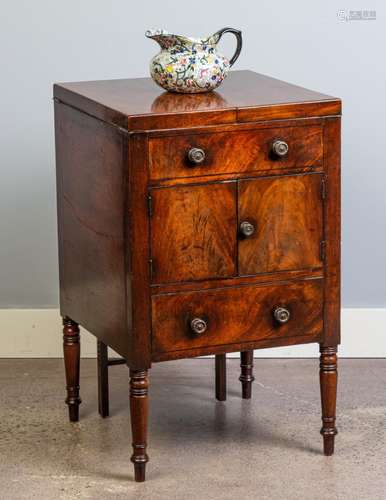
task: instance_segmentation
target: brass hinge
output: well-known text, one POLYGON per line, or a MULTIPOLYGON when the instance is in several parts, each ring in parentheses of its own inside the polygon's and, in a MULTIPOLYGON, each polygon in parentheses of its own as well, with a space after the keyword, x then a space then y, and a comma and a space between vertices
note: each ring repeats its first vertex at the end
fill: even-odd
POLYGON ((325 200, 327 195, 327 189, 326 182, 325 178, 322 178, 321 185, 321 196, 322 200, 325 200))
POLYGON ((152 196, 150 195, 149 194, 147 199, 148 207, 148 216, 151 218, 153 215, 153 205, 152 196))
POLYGON ((320 242, 320 260, 324 262, 326 257, 326 242, 327 241, 323 240, 321 241, 320 242))

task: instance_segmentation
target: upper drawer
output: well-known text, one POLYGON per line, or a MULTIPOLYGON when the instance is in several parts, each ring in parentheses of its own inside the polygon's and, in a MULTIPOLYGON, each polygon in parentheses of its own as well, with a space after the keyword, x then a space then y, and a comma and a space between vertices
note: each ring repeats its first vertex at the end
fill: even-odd
POLYGON ((244 172, 266 171, 277 169, 297 168, 321 165, 323 154, 322 129, 320 125, 284 127, 228 132, 221 132, 171 136, 151 138, 149 142, 149 158, 150 178, 154 180, 222 174, 230 174, 244 172), (202 162, 194 162, 194 153, 200 150, 195 157, 202 162), (276 153, 274 146, 275 142, 278 149, 276 153), (283 141, 278 148, 278 141, 283 141), (288 152, 285 152, 286 148, 285 143, 288 147, 288 152), (286 153, 280 157, 280 152, 286 153))

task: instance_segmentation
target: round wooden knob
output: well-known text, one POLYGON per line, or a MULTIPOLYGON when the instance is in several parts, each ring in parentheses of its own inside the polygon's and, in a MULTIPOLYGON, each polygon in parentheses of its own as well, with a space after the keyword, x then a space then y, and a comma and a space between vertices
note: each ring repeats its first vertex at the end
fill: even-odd
POLYGON ((253 224, 247 221, 243 221, 240 225, 240 232, 243 236, 248 237, 249 237, 255 232, 255 228, 253 224))
POLYGON ((287 155, 289 148, 288 144, 284 141, 280 140, 277 140, 273 142, 272 147, 272 151, 274 155, 280 158, 281 158, 287 155))
POLYGON ((205 159, 205 153, 203 149, 197 148, 191 148, 188 153, 188 158, 191 163, 195 165, 201 164, 205 159))
POLYGON ((290 318, 290 314, 289 310, 284 307, 276 307, 274 310, 273 315, 275 319, 278 323, 283 324, 288 322, 290 318))
POLYGON ((205 320, 200 318, 195 318, 190 321, 190 327, 193 333, 197 335, 199 335, 203 333, 207 330, 207 324, 205 320))

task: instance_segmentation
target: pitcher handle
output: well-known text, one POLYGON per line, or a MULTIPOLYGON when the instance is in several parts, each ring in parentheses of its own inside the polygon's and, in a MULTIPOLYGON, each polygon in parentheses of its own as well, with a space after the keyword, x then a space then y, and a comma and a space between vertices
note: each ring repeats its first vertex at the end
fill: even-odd
POLYGON ((239 30, 233 28, 227 27, 218 31, 215 35, 217 39, 217 43, 219 42, 222 37, 225 33, 231 33, 235 35, 237 42, 237 44, 236 49, 234 54, 230 60, 230 68, 235 63, 239 56, 242 48, 242 32, 239 30))

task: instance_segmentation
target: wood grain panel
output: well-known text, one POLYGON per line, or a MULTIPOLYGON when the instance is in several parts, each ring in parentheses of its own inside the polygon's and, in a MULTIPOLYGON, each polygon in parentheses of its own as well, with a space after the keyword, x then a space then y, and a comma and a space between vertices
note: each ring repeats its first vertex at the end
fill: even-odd
POLYGON ((254 121, 265 119, 335 115, 340 113, 340 103, 339 99, 312 91, 263 75, 249 71, 231 71, 218 92, 210 92, 203 94, 188 95, 164 92, 150 78, 120 79, 82 82, 62 83, 54 85, 54 97, 99 119, 134 131, 162 129, 177 127, 187 127, 206 124, 254 121))
POLYGON ((323 277, 323 268, 320 267, 316 269, 312 269, 288 271, 284 271, 269 273, 265 273, 254 275, 229 277, 227 278, 212 280, 203 280, 192 282, 184 282, 165 284, 153 284, 151 287, 151 294, 154 295, 168 293, 187 292, 197 290, 220 288, 252 284, 263 284, 303 279, 306 278, 318 278, 323 277))
POLYGON ((129 327, 131 331, 129 338, 129 351, 127 359, 129 367, 134 370, 141 370, 150 367, 151 348, 150 335, 151 326, 149 289, 150 285, 150 272, 148 263, 150 243, 149 239, 150 223, 146 209, 147 183, 147 136, 143 134, 132 134, 129 140, 129 157, 128 166, 129 176, 127 180, 127 203, 125 207, 126 221, 126 278, 127 290, 131 293, 127 306, 131 313, 132 323, 129 327))
POLYGON ((245 350, 270 348, 296 345, 314 343, 320 342, 321 336, 321 332, 319 332, 314 335, 307 335, 292 337, 279 337, 245 342, 241 342, 224 345, 214 346, 206 346, 178 351, 164 352, 152 352, 152 362, 160 362, 179 359, 192 358, 203 356, 227 353, 236 352, 240 352, 245 350))
POLYGON ((323 150, 321 126, 317 125, 299 127, 283 127, 253 130, 247 130, 239 132, 221 132, 209 134, 197 134, 162 137, 157 137, 149 139, 149 160, 150 178, 154 180, 212 175, 220 173, 250 172, 312 166, 318 166, 322 165, 323 150), (273 157, 271 151, 272 142, 277 139, 281 139, 287 142, 289 146, 288 155, 280 159, 273 157), (204 150, 206 156, 204 162, 194 167, 188 160, 188 153, 191 148, 199 148, 204 150))
POLYGON ((326 264, 325 307, 325 323, 323 347, 334 346, 340 343, 340 322, 341 300, 341 273, 340 269, 341 249, 341 168, 340 164, 341 150, 341 118, 327 119, 324 128, 325 139, 327 142, 327 148, 325 152, 325 163, 327 171, 327 191, 325 215, 326 225, 325 229, 326 247, 326 264))
POLYGON ((152 206, 151 230, 152 262, 153 272, 152 279, 153 283, 163 283, 225 277, 234 275, 236 271, 237 222, 236 209, 236 182, 202 185, 195 185, 151 190, 152 206))
POLYGON ((153 353, 160 353, 245 342, 269 340, 277 338, 304 336, 316 337, 321 334, 323 326, 323 279, 263 286, 244 286, 227 289, 220 289, 186 293, 152 296, 153 353), (290 312, 291 316, 288 323, 280 324, 275 321, 273 313, 276 306, 285 306, 290 312), (207 324, 207 330, 201 335, 193 334, 189 326, 191 320, 196 317, 203 318, 207 324))
POLYGON ((131 321, 130 308, 126 306, 130 299, 130 291, 125 282, 125 247, 124 222, 125 182, 127 170, 127 140, 115 129, 66 105, 55 103, 56 154, 60 285, 60 308, 62 316, 67 316, 83 326, 125 358, 128 354, 128 325, 131 321))
POLYGON ((323 176, 319 174, 305 174, 276 177, 268 177, 252 180, 243 180, 239 182, 239 222, 248 221, 254 225, 255 231, 251 237, 239 239, 239 274, 244 275, 321 267, 320 242, 323 237, 323 207, 321 195, 321 184, 323 176))
POLYGON ((301 103, 279 104, 275 106, 264 106, 256 108, 249 108, 239 109, 237 117, 239 122, 244 122, 268 119, 280 119, 286 117, 295 119, 299 118, 319 116, 338 115, 341 113, 341 102, 337 99, 325 99, 327 100, 317 102, 301 103))

